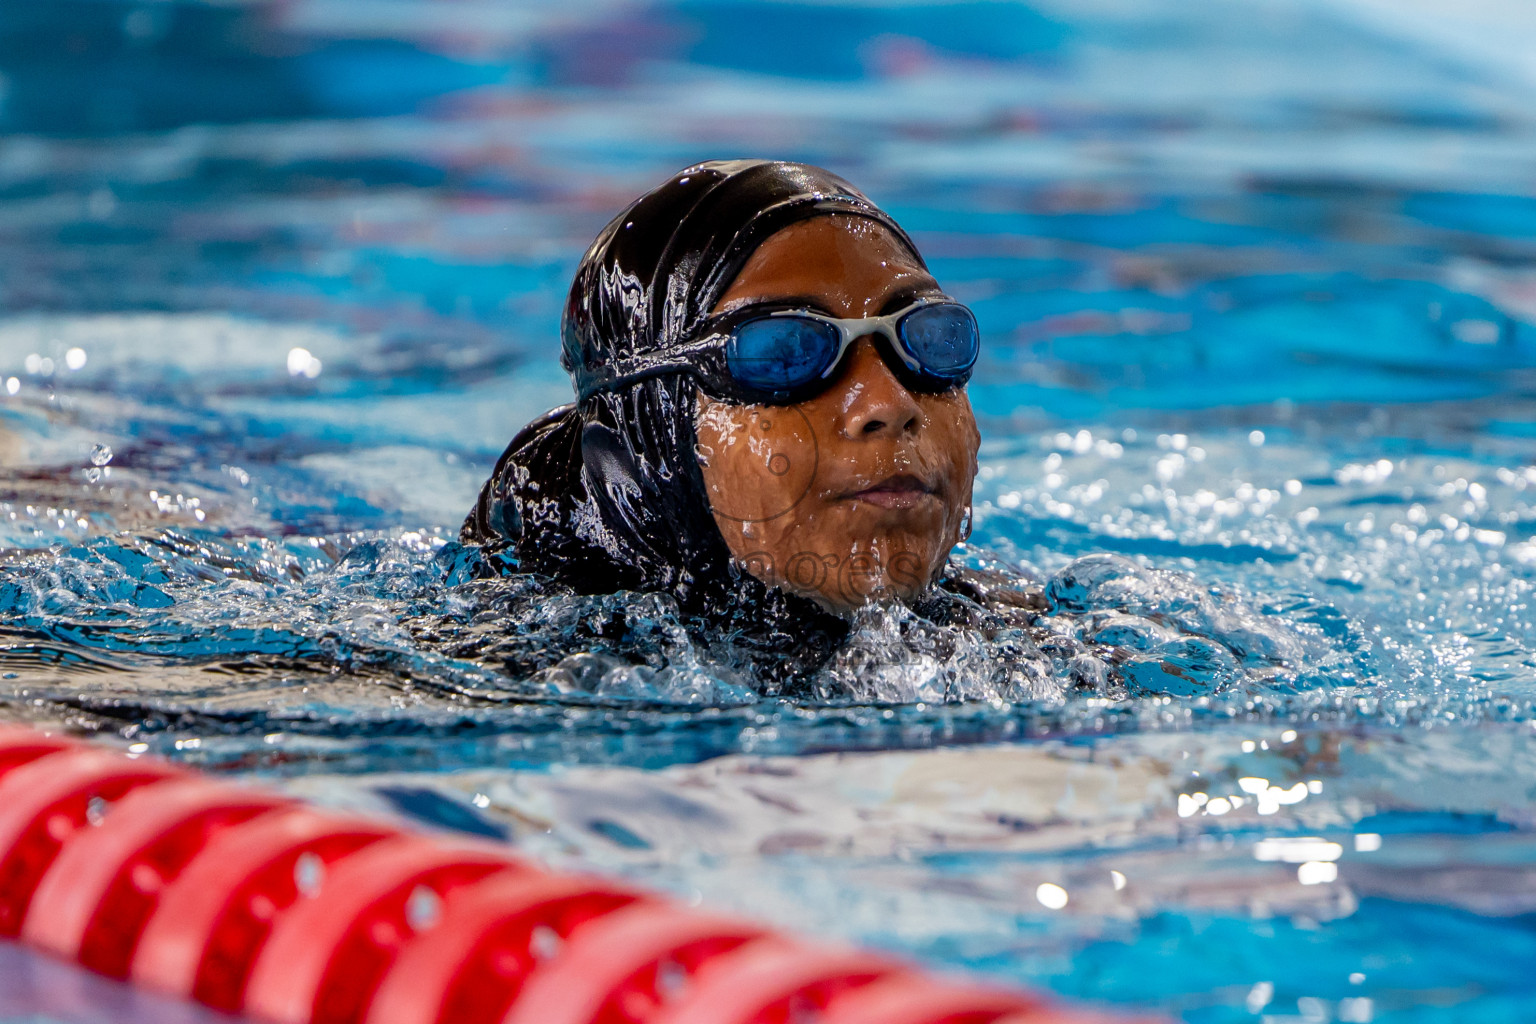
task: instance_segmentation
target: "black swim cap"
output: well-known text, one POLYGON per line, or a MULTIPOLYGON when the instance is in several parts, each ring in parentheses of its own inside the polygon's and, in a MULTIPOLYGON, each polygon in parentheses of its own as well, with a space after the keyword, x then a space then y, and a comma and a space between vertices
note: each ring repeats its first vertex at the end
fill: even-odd
POLYGON ((695 450, 695 384, 686 374, 666 373, 607 389, 607 383, 674 362, 673 350, 701 325, 757 246, 789 224, 824 214, 854 215, 881 222, 921 260, 905 231, 850 184, 821 168, 776 160, 709 161, 686 168, 632 204, 599 233, 577 270, 564 312, 561 359, 576 388, 578 403, 553 410, 521 431, 502 456, 460 535, 515 563, 518 570, 549 576, 587 594, 629 589, 672 591, 685 608, 741 591, 742 578, 731 569, 728 551, 710 512, 695 450))
POLYGON ((603 230, 585 255, 570 290, 562 325, 562 364, 570 373, 581 401, 612 380, 667 363, 672 350, 689 338, 717 303, 755 249, 771 235, 792 223, 822 214, 846 214, 877 220, 903 241, 921 265, 921 257, 903 229, 848 182, 820 168, 788 162, 739 160, 706 162, 686 169, 632 204, 603 230))

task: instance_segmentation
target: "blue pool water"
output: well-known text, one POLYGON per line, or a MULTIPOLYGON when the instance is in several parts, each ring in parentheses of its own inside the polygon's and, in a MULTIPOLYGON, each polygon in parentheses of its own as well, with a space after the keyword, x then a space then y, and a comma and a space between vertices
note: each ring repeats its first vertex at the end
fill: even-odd
MULTIPOLYGON (((789 925, 1114 1005, 1157 1008, 1190 1022, 1504 1022, 1536 1017, 1536 114, 1536 19, 1521 0, 1325 0, 888 3, 326 0, 244 5, 57 0, 0 4, 0 691, 5 717, 77 728, 336 804, 503 838, 559 864, 588 866, 789 925), (490 464, 517 427, 570 394, 554 359, 557 315, 575 260, 614 210, 688 161, 775 154, 829 166, 865 189, 911 229, 941 281, 978 311, 987 344, 971 393, 985 436, 969 562, 1014 562, 1048 582, 1057 633, 1128 649, 1128 689, 1071 690, 1059 664, 962 636, 936 646, 898 612, 868 614, 813 704, 769 700, 692 641, 654 598, 539 601, 523 582, 471 582, 452 538, 490 464)), ((0 1021, 165 1019, 85 982, 69 1000, 0 1001, 0 1021)), ((44 966, 11 950, 0 961, 0 990, 41 993, 44 966)))

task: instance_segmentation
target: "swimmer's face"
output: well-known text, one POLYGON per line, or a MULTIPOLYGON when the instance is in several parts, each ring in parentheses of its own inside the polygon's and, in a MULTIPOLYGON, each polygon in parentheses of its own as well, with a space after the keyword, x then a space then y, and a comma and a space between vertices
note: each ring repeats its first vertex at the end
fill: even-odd
MULTIPOLYGON (((970 504, 980 434, 963 387, 936 394, 908 391, 883 359, 874 335, 851 345, 829 388, 807 401, 787 406, 731 404, 698 394, 699 463, 716 522, 736 562, 762 581, 805 595, 835 612, 847 612, 874 599, 912 599, 935 579, 961 534, 970 504)), ((942 294, 937 284, 888 229, 869 219, 829 214, 799 222, 772 235, 758 247, 715 307, 715 313, 763 302, 793 302, 839 318, 866 318, 899 310, 917 298, 942 294)))

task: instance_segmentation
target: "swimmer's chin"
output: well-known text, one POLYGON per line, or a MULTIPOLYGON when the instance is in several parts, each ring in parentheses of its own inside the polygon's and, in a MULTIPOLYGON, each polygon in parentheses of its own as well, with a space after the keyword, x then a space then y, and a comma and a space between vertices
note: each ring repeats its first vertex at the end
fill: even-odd
POLYGON ((844 593, 829 592, 823 588, 798 586, 791 581, 780 579, 764 579, 765 583, 777 590, 811 601, 823 611, 849 621, 861 612, 873 607, 913 606, 921 601, 932 592, 940 573, 936 572, 932 578, 920 584, 911 581, 899 582, 886 578, 868 588, 844 593))

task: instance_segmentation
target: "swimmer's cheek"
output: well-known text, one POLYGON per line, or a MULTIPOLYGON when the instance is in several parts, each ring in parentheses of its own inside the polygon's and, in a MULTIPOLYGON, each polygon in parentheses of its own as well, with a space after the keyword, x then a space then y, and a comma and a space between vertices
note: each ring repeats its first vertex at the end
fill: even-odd
POLYGON ((882 587, 882 573, 876 559, 868 553, 855 553, 842 560, 839 569, 839 588, 844 603, 850 607, 856 607, 868 602, 882 587))

